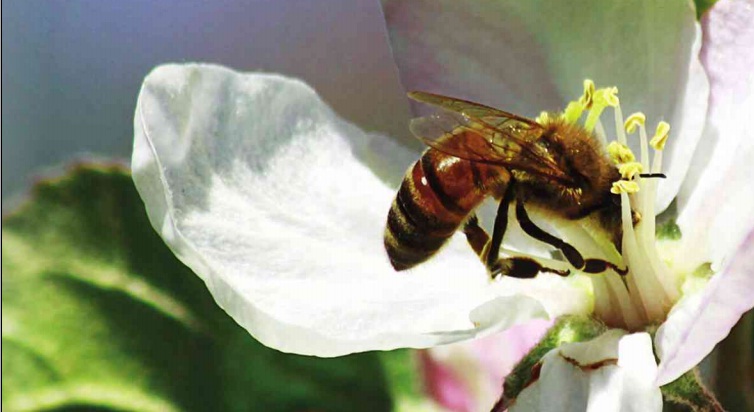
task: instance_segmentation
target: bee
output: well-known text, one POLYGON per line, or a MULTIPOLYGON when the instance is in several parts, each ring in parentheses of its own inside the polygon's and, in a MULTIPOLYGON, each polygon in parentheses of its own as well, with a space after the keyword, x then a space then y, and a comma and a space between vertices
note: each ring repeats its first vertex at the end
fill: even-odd
POLYGON ((535 260, 523 257, 499 258, 499 252, 507 226, 509 205, 515 203, 515 216, 526 234, 559 250, 572 267, 587 273, 601 273, 611 269, 624 276, 628 269, 601 259, 586 258, 570 244, 540 228, 530 218, 526 208, 535 209, 562 219, 577 220, 592 215, 607 232, 619 251, 622 233, 621 224, 620 197, 611 192, 612 183, 620 179, 619 171, 597 139, 580 125, 569 123, 557 117, 540 122, 487 106, 455 98, 423 92, 410 92, 410 98, 442 109, 433 115, 412 119, 410 126, 411 132, 428 146, 418 161, 409 168, 388 214, 384 238, 384 245, 392 266, 398 271, 409 269, 433 256, 461 227, 471 247, 485 265, 491 277, 502 275, 530 279, 540 272, 551 272, 565 277, 571 272, 545 267, 535 260), (479 224, 474 210, 488 197, 496 199, 499 203, 491 237, 479 224))

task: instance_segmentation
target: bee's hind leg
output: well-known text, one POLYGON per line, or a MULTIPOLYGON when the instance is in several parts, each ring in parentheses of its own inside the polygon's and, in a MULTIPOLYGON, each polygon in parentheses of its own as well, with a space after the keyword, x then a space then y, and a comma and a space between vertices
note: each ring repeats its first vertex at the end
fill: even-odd
POLYGON ((463 230, 469 244, 485 264, 491 279, 501 275, 519 278, 533 278, 540 272, 551 272, 565 277, 571 272, 549 268, 542 265, 534 259, 523 257, 517 257, 499 258, 499 252, 508 222, 508 207, 513 197, 512 188, 509 187, 499 204, 494 226, 492 239, 488 234, 479 224, 478 218, 475 214, 470 217, 465 224, 463 230))

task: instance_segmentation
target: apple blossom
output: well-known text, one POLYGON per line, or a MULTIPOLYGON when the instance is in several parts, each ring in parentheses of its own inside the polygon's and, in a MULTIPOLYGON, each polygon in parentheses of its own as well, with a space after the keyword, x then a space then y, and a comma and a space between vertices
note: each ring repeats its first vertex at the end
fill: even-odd
MULTIPOLYGON (((456 2, 387 3, 385 10, 395 55, 405 86, 459 96, 534 117, 541 110, 564 110, 568 101, 578 97, 583 78, 593 78, 602 89, 582 93, 594 101, 575 106, 598 137, 615 142, 611 155, 628 176, 614 188, 623 200, 623 249, 619 251, 585 220, 548 223, 585 255, 622 263, 631 270, 624 283, 615 273, 561 277, 542 273, 535 279, 491 279, 459 234, 435 257, 407 273, 394 273, 382 248, 382 231, 394 192, 369 166, 380 165, 401 172, 419 155, 381 135, 365 132, 339 118, 305 83, 278 75, 234 72, 217 66, 196 64, 159 66, 144 81, 136 108, 133 174, 151 222, 176 255, 202 278, 220 306, 262 343, 283 351, 322 356, 405 347, 422 348, 487 335, 533 319, 554 319, 567 314, 590 315, 615 328, 589 342, 567 343, 542 358, 541 373, 512 407, 547 403, 559 391, 582 391, 571 407, 614 405, 630 411, 629 400, 658 411, 659 386, 674 380, 698 363, 754 303, 754 269, 747 259, 754 250, 754 198, 747 170, 754 157, 752 128, 743 123, 754 107, 752 76, 738 60, 750 57, 754 36, 745 22, 730 26, 743 41, 726 42, 726 9, 752 14, 749 2, 721 0, 708 17, 703 59, 698 59, 703 37, 690 3, 637 1, 614 3, 570 2, 547 6, 533 2, 486 2, 462 6, 456 2), (682 237, 655 241, 655 215, 676 198, 682 237), (667 180, 632 179, 631 167, 667 173, 667 180), (557 387, 561 378, 581 373, 574 388, 557 387), (651 339, 644 329, 659 325, 654 344, 661 363, 655 362, 651 339), (691 157, 700 138, 708 151, 691 157), (637 166, 628 166, 627 153, 635 154, 637 166), (631 211, 641 214, 639 223, 632 225, 631 211)), ((513 232, 504 251, 544 257, 541 246, 515 242, 523 238, 513 232)))

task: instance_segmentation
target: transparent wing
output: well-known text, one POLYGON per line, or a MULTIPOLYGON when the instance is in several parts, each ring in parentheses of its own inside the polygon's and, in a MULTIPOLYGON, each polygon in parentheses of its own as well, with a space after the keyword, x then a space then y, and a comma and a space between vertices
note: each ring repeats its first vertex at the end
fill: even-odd
POLYGON ((479 119, 464 113, 452 111, 442 111, 432 115, 413 119, 410 125, 411 132, 429 146, 444 153, 470 161, 496 165, 546 176, 552 179, 567 182, 571 180, 546 153, 539 151, 533 143, 541 133, 541 127, 532 128, 512 120, 499 127, 495 127, 479 119))
POLYGON ((508 126, 532 129, 541 129, 541 125, 533 120, 484 105, 456 98, 426 92, 416 91, 408 92, 408 97, 414 100, 439 107, 445 110, 463 114, 475 118, 479 119, 494 127, 503 127, 508 126))

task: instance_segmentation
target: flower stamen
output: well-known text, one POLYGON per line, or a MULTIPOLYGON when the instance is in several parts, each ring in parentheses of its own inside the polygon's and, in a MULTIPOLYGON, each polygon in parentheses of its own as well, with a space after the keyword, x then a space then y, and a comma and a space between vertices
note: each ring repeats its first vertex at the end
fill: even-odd
MULTIPOLYGON (((622 111, 620 106, 618 97, 615 96, 616 103, 612 106, 614 109, 614 114, 616 129, 617 139, 618 143, 627 144, 626 136, 625 131, 623 127, 621 127, 624 123, 622 111)), ((616 92, 617 94, 617 87, 616 92)))
POLYGON ((630 115, 626 120, 624 124, 624 127, 627 133, 631 134, 636 131, 637 127, 645 125, 646 116, 642 112, 637 112, 630 115))
POLYGON ((583 104, 579 101, 570 101, 563 113, 562 118, 567 122, 571 124, 575 124, 580 118, 585 108, 583 104))
POLYGON ((616 87, 611 87, 609 88, 605 88, 597 89, 594 93, 591 100, 592 100, 591 106, 584 126, 587 131, 593 131, 598 120, 604 110, 609 106, 615 107, 619 105, 619 101, 617 95, 618 91, 616 87))
POLYGON ((618 180, 612 184, 611 192, 615 194, 628 194, 637 193, 639 190, 639 186, 637 182, 633 181, 622 180, 618 180))
POLYGON ((661 175, 662 151, 669 135, 669 125, 665 122, 660 122, 652 139, 648 141, 645 125, 646 117, 642 112, 633 113, 624 121, 617 88, 613 87, 595 89, 592 80, 585 80, 583 94, 577 102, 571 102, 561 116, 568 122, 577 122, 585 110, 589 110, 583 125, 586 130, 592 132, 601 140, 606 140, 606 134, 600 119, 602 112, 608 107, 614 107, 615 139, 605 146, 620 175, 620 179, 612 183, 611 192, 620 196, 622 237, 620 251, 616 250, 615 245, 604 235, 595 230, 594 224, 586 220, 563 227, 568 233, 568 239, 577 249, 590 250, 592 257, 614 262, 628 268, 628 274, 622 277, 614 273, 605 273, 590 275, 594 296, 595 314, 609 325, 634 330, 640 329, 652 323, 663 321, 673 303, 680 297, 680 288, 669 268, 660 260, 655 243, 655 219, 654 206, 658 180, 644 178, 661 175), (627 143, 627 135, 635 133, 638 129, 640 140, 640 157, 639 162, 627 143), (650 171, 649 145, 656 150, 650 171))
POLYGON ((669 135, 670 126, 666 121, 662 121, 658 123, 655 134, 650 143, 653 148, 657 150, 663 150, 666 142, 669 135))
POLYGON ((626 145, 617 141, 613 141, 607 146, 607 150, 610 157, 616 165, 633 162, 635 161, 635 157, 633 153, 630 148, 626 145))
POLYGON ((579 100, 579 101, 584 109, 591 109, 593 101, 593 97, 595 92, 595 86, 594 82, 590 79, 585 79, 583 83, 583 87, 584 91, 582 95, 579 100))
POLYGON ((633 180, 634 176, 638 175, 642 173, 644 169, 641 163, 633 161, 635 162, 630 162, 624 163, 619 165, 619 172, 624 180, 633 180))
MULTIPOLYGON (((626 184, 617 183, 620 187, 623 228, 623 259, 630 268, 631 275, 628 279, 632 298, 637 307, 642 308, 648 322, 659 322, 663 320, 673 302, 678 298, 678 291, 667 268, 660 260, 655 246, 654 231, 655 233, 654 202, 658 182, 639 179, 638 186, 625 190, 626 184), (632 210, 638 211, 640 215, 645 217, 634 228, 632 210), (629 191, 635 189, 632 195, 629 191), (639 194, 640 189, 643 194, 639 194)), ((652 169, 653 173, 660 173, 663 148, 668 136, 669 126, 666 122, 660 122, 654 137, 650 143, 655 150, 655 156, 652 169)), ((644 123, 646 117, 642 114, 636 114, 629 117, 624 126, 630 133, 638 127, 640 132, 642 161, 648 163, 648 152, 646 134, 644 123)), ((632 161, 620 164, 619 169, 624 179, 631 173, 635 173, 640 165, 643 170, 643 164, 632 161)))

